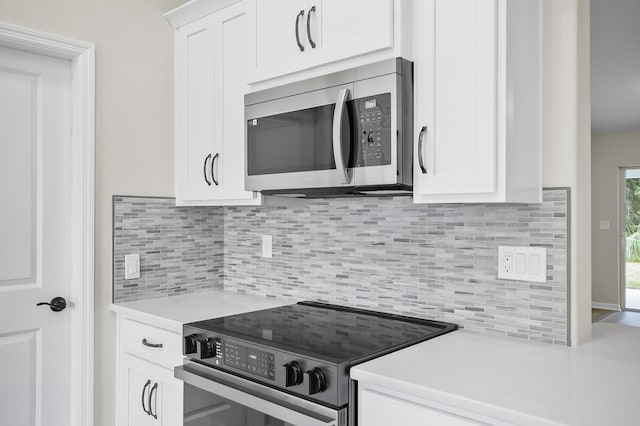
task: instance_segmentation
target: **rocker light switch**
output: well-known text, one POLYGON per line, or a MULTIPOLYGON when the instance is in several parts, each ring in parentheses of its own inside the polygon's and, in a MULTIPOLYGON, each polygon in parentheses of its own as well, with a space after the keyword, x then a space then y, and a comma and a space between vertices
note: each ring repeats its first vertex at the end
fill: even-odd
POLYGON ((140 278, 140 254, 132 254, 130 255, 125 255, 125 279, 127 280, 140 278))

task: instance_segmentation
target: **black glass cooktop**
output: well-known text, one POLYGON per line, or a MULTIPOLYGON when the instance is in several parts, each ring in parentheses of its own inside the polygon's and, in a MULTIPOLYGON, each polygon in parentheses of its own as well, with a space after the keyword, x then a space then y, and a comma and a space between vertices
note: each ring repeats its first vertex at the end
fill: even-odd
POLYGON ((455 330, 457 326, 452 324, 349 308, 334 305, 312 302, 301 302, 296 304, 231 316, 191 323, 190 326, 261 344, 336 362, 350 361, 410 345, 455 330))

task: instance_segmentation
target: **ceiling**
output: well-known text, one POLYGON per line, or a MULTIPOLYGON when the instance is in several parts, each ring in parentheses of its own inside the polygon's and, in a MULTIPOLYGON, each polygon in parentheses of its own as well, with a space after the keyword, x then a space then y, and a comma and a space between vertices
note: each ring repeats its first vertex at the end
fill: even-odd
POLYGON ((591 0, 591 65, 592 133, 624 132, 640 131, 640 0, 591 0))

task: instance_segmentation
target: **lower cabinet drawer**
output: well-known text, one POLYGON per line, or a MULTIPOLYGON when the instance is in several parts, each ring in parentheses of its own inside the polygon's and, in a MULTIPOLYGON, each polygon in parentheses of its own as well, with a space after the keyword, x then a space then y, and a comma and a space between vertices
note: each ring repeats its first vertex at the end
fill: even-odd
POLYGON ((120 324, 120 343, 121 351, 140 357, 168 368, 172 368, 182 363, 182 339, 180 334, 167 330, 159 328, 127 318, 123 318, 120 324))

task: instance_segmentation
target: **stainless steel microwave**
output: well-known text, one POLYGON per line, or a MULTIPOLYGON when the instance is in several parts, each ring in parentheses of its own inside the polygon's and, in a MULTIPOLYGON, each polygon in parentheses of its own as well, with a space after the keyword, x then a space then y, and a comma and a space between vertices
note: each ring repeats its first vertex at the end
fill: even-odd
POLYGON ((412 190, 413 63, 400 57, 300 82, 245 95, 246 140, 246 163, 245 186, 247 190, 261 191, 265 194, 276 194, 292 196, 381 195, 410 194, 412 190))

